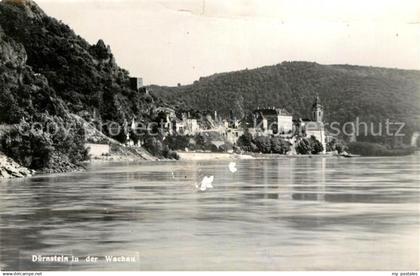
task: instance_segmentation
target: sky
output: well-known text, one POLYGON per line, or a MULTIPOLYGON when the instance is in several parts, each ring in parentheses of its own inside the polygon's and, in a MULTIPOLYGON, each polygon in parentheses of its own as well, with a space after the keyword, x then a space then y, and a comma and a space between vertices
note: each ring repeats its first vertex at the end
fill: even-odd
POLYGON ((202 77, 216 73, 253 68, 280 63, 284 61, 311 61, 323 64, 350 64, 407 69, 420 69, 420 1, 416 0, 232 0, 35 0, 46 13, 66 23, 78 34, 91 43, 96 43, 98 39, 103 39, 111 48, 120 67, 127 69, 132 76, 143 77, 145 84, 165 85, 188 84, 202 77))

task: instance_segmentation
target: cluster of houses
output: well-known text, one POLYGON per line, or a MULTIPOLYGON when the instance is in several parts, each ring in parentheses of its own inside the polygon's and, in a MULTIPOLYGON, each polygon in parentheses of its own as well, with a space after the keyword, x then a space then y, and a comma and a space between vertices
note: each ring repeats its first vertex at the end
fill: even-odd
MULTIPOLYGON (((198 134, 205 135, 211 133, 216 133, 220 141, 212 141, 216 144, 221 144, 228 142, 235 145, 240 137, 247 131, 253 136, 280 136, 294 145, 298 137, 309 137, 314 136, 317 140, 321 142, 325 151, 327 143, 333 138, 326 134, 323 121, 324 110, 318 95, 315 99, 311 108, 311 119, 297 119, 284 108, 268 107, 270 108, 258 108, 252 112, 252 118, 253 122, 246 124, 243 119, 239 120, 231 114, 228 118, 223 118, 215 112, 191 111, 175 111, 174 109, 166 107, 159 107, 153 111, 161 121, 160 126, 163 130, 164 135, 185 135, 194 136, 198 134)), ((137 90, 143 87, 142 80, 138 78, 132 78, 130 81, 132 88, 137 90)), ((127 145, 133 145, 128 133, 127 138, 127 145)), ((131 126, 136 128, 136 123, 134 119, 131 126)), ((140 146, 141 142, 136 145, 140 146)))

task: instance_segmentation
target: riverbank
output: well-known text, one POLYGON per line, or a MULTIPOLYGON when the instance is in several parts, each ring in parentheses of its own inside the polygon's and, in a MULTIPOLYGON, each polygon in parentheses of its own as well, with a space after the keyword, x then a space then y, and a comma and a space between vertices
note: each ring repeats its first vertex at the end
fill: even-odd
POLYGON ((343 156, 342 155, 334 154, 326 153, 328 154, 296 154, 292 155, 276 154, 264 154, 254 153, 250 153, 251 156, 256 159, 281 159, 300 158, 343 158, 343 156))
POLYGON ((0 153, 0 179, 21 178, 31 176, 36 172, 25 167, 21 166, 12 159, 8 157, 1 152, 0 153))
POLYGON ((307 155, 293 155, 271 154, 249 153, 247 152, 243 154, 229 153, 224 153, 202 152, 178 152, 179 157, 180 155, 180 160, 194 161, 205 160, 233 160, 256 159, 274 159, 297 158, 342 158, 343 156, 335 154, 329 154, 307 155))
POLYGON ((246 154, 224 153, 202 152, 177 152, 180 157, 180 160, 187 161, 211 160, 238 160, 249 159, 253 159, 255 158, 250 155, 246 154))
POLYGON ((391 148, 391 149, 382 144, 366 142, 353 142, 348 144, 348 150, 355 154, 359 154, 365 156, 377 157, 384 156, 402 156, 411 155, 416 152, 416 147, 409 147, 391 148))
MULTIPOLYGON (((180 158, 180 161, 197 161, 220 160, 226 160, 224 161, 235 160, 264 159, 290 159, 313 158, 345 158, 345 156, 331 153, 312 155, 292 155, 270 154, 251 153, 247 152, 243 154, 230 153, 198 152, 177 152, 180 158)), ((152 156, 148 152, 141 148, 127 147, 120 146, 118 147, 114 147, 110 154, 99 156, 95 156, 83 163, 83 164, 94 163, 119 162, 137 162, 141 161, 145 162, 162 161, 162 160, 152 156)), ((35 171, 25 168, 0 152, 0 180, 3 179, 28 177, 34 175, 35 171)), ((67 171, 44 170, 36 173, 46 174, 63 173, 77 171, 81 171, 84 169, 83 165, 76 168, 78 169, 70 169, 67 171)), ((361 155, 352 155, 349 157, 358 157, 361 155)))
POLYGON ((159 160, 158 158, 153 156, 143 148, 139 147, 127 147, 119 143, 113 143, 109 145, 110 149, 108 153, 104 154, 97 153, 89 149, 90 160, 88 160, 84 163, 97 162, 122 162, 120 161, 126 162, 149 161, 155 161, 159 160))

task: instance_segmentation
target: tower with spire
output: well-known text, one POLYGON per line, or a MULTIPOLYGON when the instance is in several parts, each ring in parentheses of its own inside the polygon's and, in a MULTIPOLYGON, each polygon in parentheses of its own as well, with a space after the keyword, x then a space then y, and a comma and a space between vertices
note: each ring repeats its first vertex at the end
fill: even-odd
POLYGON ((323 107, 320 100, 319 96, 318 94, 315 98, 315 100, 312 106, 312 120, 316 122, 322 123, 323 121, 323 116, 324 114, 323 107))

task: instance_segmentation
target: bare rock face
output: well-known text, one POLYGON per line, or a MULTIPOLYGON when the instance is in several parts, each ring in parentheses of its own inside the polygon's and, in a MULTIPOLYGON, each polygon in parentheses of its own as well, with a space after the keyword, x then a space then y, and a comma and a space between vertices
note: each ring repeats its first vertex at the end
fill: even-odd
POLYGON ((21 178, 30 176, 35 172, 17 164, 13 159, 9 158, 2 153, 0 151, 0 179, 4 178, 8 179, 9 178, 21 178))

